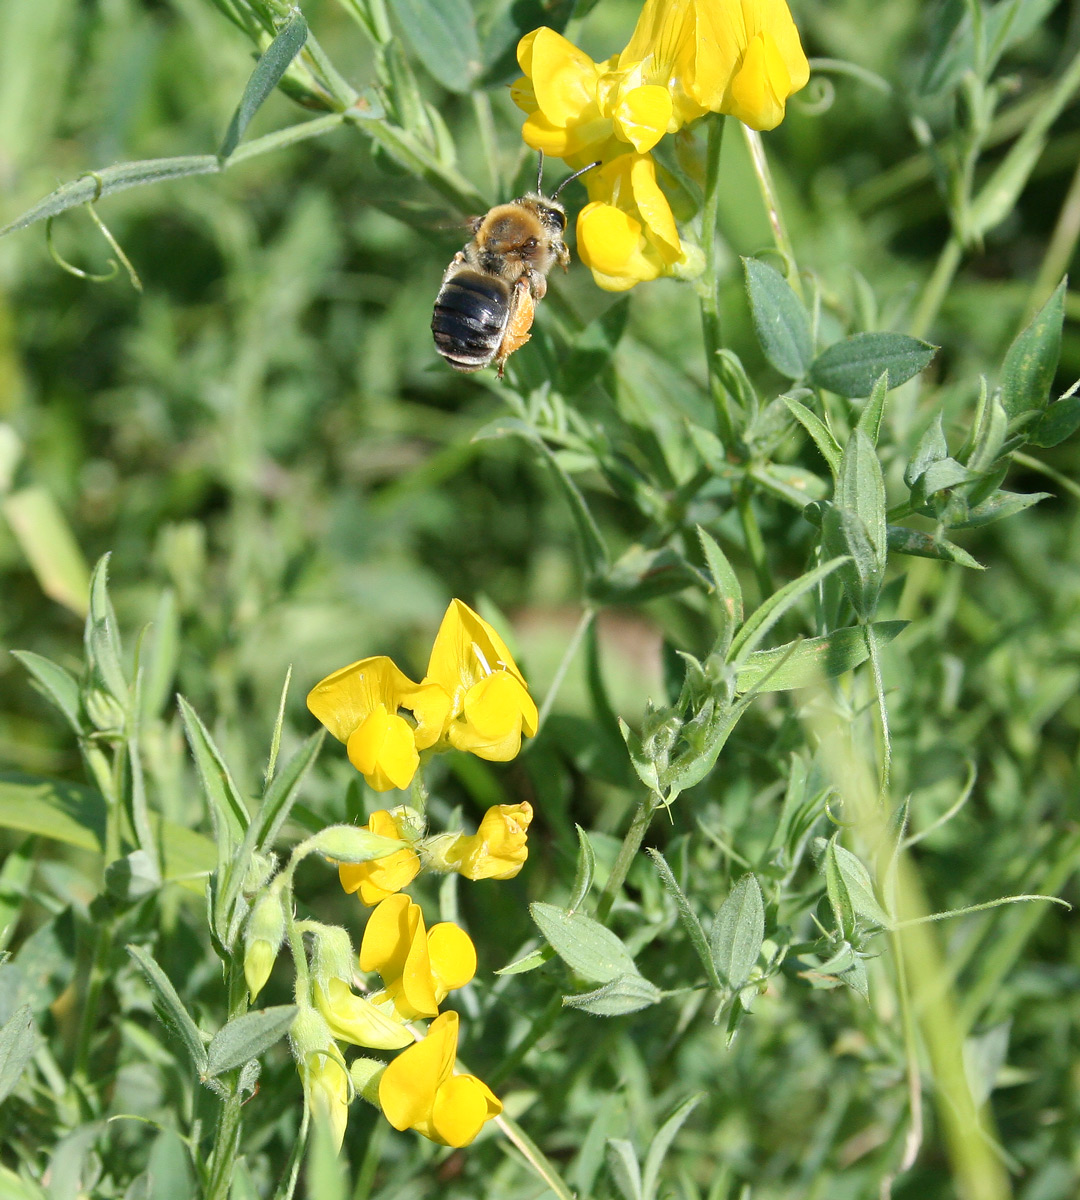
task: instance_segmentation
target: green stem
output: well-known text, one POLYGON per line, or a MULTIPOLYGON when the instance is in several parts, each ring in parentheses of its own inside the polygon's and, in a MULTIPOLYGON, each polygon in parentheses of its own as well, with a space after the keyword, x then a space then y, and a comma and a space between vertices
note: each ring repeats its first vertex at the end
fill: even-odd
POLYGON ((557 991, 550 998, 547 1004, 533 1021, 529 1031, 488 1077, 487 1081, 492 1088, 497 1088, 512 1074, 537 1043, 552 1028, 563 1009, 562 998, 557 991))
POLYGON ((584 611, 568 643, 539 711, 537 723, 537 735, 542 728, 549 714, 581 641, 595 617, 595 610, 590 605, 584 611))
POLYGON ((798 296, 802 296, 801 282, 792 244, 786 225, 760 133, 742 124, 743 134, 749 150, 754 171, 765 206, 777 249, 784 259, 787 281, 798 296))
POLYGON ((639 850, 654 813, 661 803, 661 798, 656 792, 650 792, 640 802, 630 827, 625 836, 597 907, 596 919, 604 923, 625 880, 631 865, 639 850))
POLYGON ((751 559, 762 600, 767 599, 775 590, 768 564, 766 550, 749 488, 741 485, 736 488, 735 497, 740 519, 742 525, 748 553, 751 559))
POLYGON ((114 923, 111 918, 97 925, 94 938, 93 956, 82 1005, 74 1055, 73 1074, 80 1079, 87 1079, 92 1039, 97 1023, 98 1010, 108 971, 108 965, 113 945, 114 923))
POLYGON ((953 234, 945 244, 931 277, 924 289, 911 324, 911 334, 916 337, 924 337, 935 319, 961 262, 962 250, 959 238, 953 234))
POLYGON ((887 800, 890 786, 892 753, 890 729, 878 648, 870 627, 866 624, 864 631, 868 653, 871 664, 882 735, 882 760, 880 776, 880 802, 883 806, 887 800))
POLYGON ((720 437, 728 453, 736 452, 738 440, 730 406, 730 398, 722 378, 722 364, 716 353, 722 348, 721 324, 719 310, 719 273, 717 231, 717 220, 722 189, 720 162, 726 118, 714 114, 709 120, 706 159, 704 202, 702 214, 702 247, 705 260, 705 270, 703 280, 702 316, 707 369, 720 437))
POLYGON ((203 1200, 225 1200, 230 1190, 240 1134, 242 1101, 238 1089, 234 1089, 222 1102, 219 1113, 214 1142, 213 1159, 203 1200))
POLYGON ((1043 305, 1066 272, 1073 257, 1080 235, 1080 164, 1078 164, 1064 201, 1053 233, 1031 293, 1028 305, 1021 326, 1026 326, 1035 314, 1043 305))

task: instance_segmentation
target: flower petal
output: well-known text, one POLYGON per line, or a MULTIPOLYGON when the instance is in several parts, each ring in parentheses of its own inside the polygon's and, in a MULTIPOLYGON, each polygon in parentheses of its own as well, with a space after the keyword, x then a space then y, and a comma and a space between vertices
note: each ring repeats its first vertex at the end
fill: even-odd
POLYGON ((595 87, 599 67, 583 51, 550 28, 543 27, 526 36, 532 39, 524 55, 518 54, 530 65, 521 67, 532 81, 538 107, 552 124, 563 128, 580 118, 587 108, 595 102, 595 87))
POLYGON ((377 791, 408 788, 420 762, 413 729, 404 718, 388 711, 381 702, 375 708, 347 738, 347 751, 350 761, 364 776, 370 786, 377 791))
POLYGON ((440 1002, 448 992, 464 986, 474 977, 477 967, 477 959, 475 947, 471 939, 465 931, 452 922, 440 922, 431 928, 428 934, 428 949, 432 974, 436 983, 436 993, 440 1002))
POLYGON ((502 1104, 482 1081, 471 1075, 452 1075, 438 1090, 433 1104, 430 1123, 439 1141, 453 1147, 462 1147, 472 1142, 486 1121, 498 1115, 502 1110, 502 1104))
POLYGON ((470 752, 489 761, 509 761, 519 753, 523 724, 528 723, 527 734, 535 733, 538 716, 535 704, 521 683, 505 671, 499 671, 474 685, 465 693, 463 705, 464 720, 451 722, 448 732, 450 742, 457 749, 470 752))
POLYGON ((742 61, 731 82, 729 103, 724 107, 730 114, 757 131, 774 129, 784 118, 786 100, 793 90, 791 76, 774 38, 766 31, 757 35, 750 41, 742 61))
POLYGON ((432 1022, 424 1039, 405 1050, 388 1065, 379 1082, 379 1101, 385 1117, 398 1131, 413 1127, 430 1119, 439 1087, 451 1075, 456 1057, 458 1034, 458 1015, 454 1012, 446 1012, 432 1022))
POLYGON ((331 674, 315 685, 308 695, 307 704, 310 711, 339 741, 346 742, 354 730, 381 704, 389 711, 396 712, 398 692, 417 686, 400 671, 390 658, 382 655, 357 661, 331 674))
POLYGON ((363 937, 359 957, 360 970, 366 972, 376 971, 385 979, 399 977, 403 971, 413 936, 422 918, 420 910, 407 895, 397 894, 384 899, 369 916, 363 937))
POLYGON ((630 143, 638 153, 645 153, 658 143, 667 131, 672 115, 672 101, 667 88, 654 85, 634 87, 621 96, 614 112, 614 125, 617 136, 622 140, 630 143))
POLYGON ((440 625, 430 657, 424 683, 438 683, 453 697, 499 669, 507 671, 525 687, 525 682, 505 644, 493 628, 462 601, 455 599, 450 604, 440 625))
POLYGON ((359 1046, 381 1049, 396 1049, 412 1044, 414 1039, 410 1031, 367 1000, 353 993, 344 980, 330 978, 325 987, 315 986, 316 1005, 326 1019, 332 1033, 335 1037, 359 1046))

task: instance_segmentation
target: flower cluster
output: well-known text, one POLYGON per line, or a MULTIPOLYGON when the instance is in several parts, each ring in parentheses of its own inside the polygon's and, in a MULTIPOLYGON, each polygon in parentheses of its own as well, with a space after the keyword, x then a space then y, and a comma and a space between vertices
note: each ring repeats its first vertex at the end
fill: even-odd
POLYGON ((555 31, 544 26, 525 36, 518 45, 518 60, 524 75, 511 89, 516 104, 528 114, 522 133, 526 144, 579 168, 598 160, 601 167, 585 176, 590 201, 580 213, 577 228, 578 251, 600 287, 616 292, 687 267, 687 258, 668 201, 658 184, 651 152, 665 134, 673 133, 709 112, 730 114, 756 130, 773 129, 784 117, 786 100, 808 82, 809 66, 785 0, 647 0, 629 43, 621 53, 597 63, 555 31))
POLYGON ((536 733, 537 711, 524 680, 505 644, 492 627, 460 600, 452 600, 439 628, 422 682, 414 683, 386 656, 365 658, 340 669, 317 684, 307 697, 308 708, 347 749, 349 759, 376 791, 409 788, 420 762, 420 751, 455 748, 492 761, 509 761, 519 752, 522 737, 536 733))
MULTIPOLYGON (((455 1072, 459 1024, 456 1012, 439 1012, 449 993, 470 983, 477 969, 476 949, 466 932, 450 921, 427 927, 420 906, 402 891, 425 869, 456 872, 472 880, 513 878, 525 863, 532 806, 522 803, 490 807, 475 834, 452 832, 428 835, 424 815, 408 805, 372 813, 365 828, 382 857, 338 864, 341 886, 371 908, 357 958, 346 930, 291 918, 282 873, 253 906, 245 933, 245 971, 252 1000, 265 983, 287 928, 294 955, 299 937, 311 935, 311 960, 297 961, 297 1017, 290 1035, 310 1107, 326 1120, 339 1146, 345 1134, 350 1100, 358 1094, 378 1106, 396 1129, 412 1128, 434 1141, 457 1147, 470 1143, 487 1121, 501 1113, 501 1103, 479 1078, 455 1072), (389 1064, 365 1057, 346 1065, 339 1042, 378 1050, 401 1051, 389 1064), (361 994, 354 988, 358 975, 382 980, 361 994), (420 1037, 412 1022, 431 1020, 426 1036, 420 1037)), ((455 748, 495 761, 508 761, 519 752, 522 737, 536 733, 538 714, 523 677, 498 633, 469 607, 455 599, 442 620, 423 680, 412 682, 388 657, 372 657, 350 664, 318 683, 307 697, 310 710, 346 747, 349 759, 376 791, 409 787, 421 766, 421 752, 455 748)), ((336 838, 311 841, 319 853, 346 853, 336 838)))

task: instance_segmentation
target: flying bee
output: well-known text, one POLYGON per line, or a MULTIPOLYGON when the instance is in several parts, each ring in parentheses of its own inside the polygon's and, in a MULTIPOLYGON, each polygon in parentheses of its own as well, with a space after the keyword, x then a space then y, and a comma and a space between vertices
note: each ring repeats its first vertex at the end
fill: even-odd
POLYGON ((474 238, 454 256, 444 275, 434 308, 432 330, 436 348, 453 369, 464 372, 476 371, 495 363, 501 378, 507 357, 529 340, 536 302, 546 295, 548 273, 556 263, 566 269, 571 259, 563 238, 566 227, 566 212, 556 198, 564 186, 598 164, 593 163, 565 179, 549 198, 542 194, 543 157, 541 153, 535 192, 496 206, 467 224, 474 238))

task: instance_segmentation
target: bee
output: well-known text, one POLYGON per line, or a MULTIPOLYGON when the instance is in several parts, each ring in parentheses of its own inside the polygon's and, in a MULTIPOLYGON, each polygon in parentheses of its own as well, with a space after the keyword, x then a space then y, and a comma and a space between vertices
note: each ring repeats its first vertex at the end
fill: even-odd
POLYGON ((542 194, 543 157, 541 153, 535 192, 496 206, 467 224, 474 238, 454 256, 444 275, 435 304, 431 328, 437 350, 454 370, 472 372, 496 363, 501 378, 507 358, 529 340, 536 302, 546 295, 548 273, 556 263, 566 269, 571 259, 563 238, 566 227, 566 211, 556 198, 564 186, 598 164, 593 163, 565 179, 549 198, 542 194))

